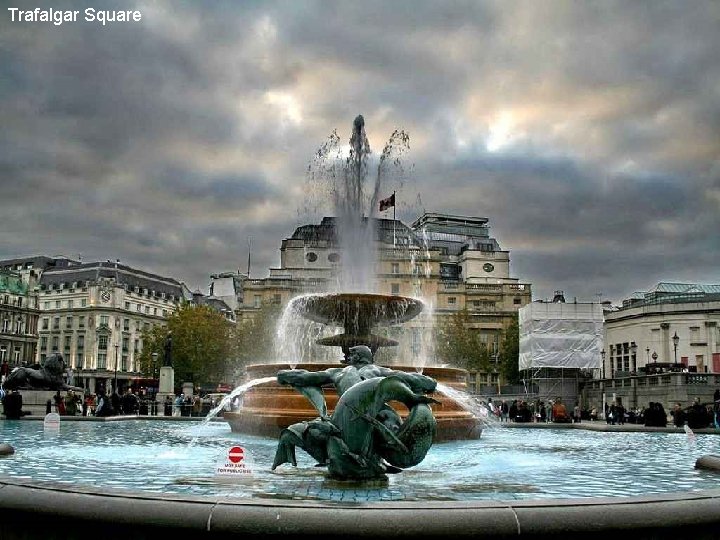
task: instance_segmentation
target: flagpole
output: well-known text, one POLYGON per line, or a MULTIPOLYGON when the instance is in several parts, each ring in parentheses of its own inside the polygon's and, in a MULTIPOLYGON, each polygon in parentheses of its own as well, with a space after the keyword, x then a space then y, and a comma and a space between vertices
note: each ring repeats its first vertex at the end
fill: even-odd
POLYGON ((394 190, 393 193, 393 242, 393 246, 396 247, 396 233, 395 229, 396 213, 396 200, 395 196, 396 192, 394 190))

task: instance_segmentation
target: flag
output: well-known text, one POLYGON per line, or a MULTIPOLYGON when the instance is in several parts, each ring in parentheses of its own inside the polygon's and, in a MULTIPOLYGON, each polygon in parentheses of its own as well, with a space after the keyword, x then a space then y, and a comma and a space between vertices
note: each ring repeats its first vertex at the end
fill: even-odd
POLYGON ((379 201, 379 211, 383 211, 395 206, 395 194, 394 192, 391 196, 385 199, 379 201))

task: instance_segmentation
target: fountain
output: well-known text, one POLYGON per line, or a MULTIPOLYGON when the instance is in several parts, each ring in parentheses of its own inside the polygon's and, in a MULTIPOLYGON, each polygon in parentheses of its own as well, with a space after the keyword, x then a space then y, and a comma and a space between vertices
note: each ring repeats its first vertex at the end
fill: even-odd
MULTIPOLYGON (((372 193, 369 198, 364 195, 370 150, 363 117, 359 116, 354 120, 349 157, 338 165, 335 161, 329 167, 324 162, 317 168, 338 183, 332 189, 336 216, 336 231, 344 252, 352 255, 352 264, 343 264, 340 269, 339 286, 343 292, 298 296, 286 307, 286 313, 326 325, 343 327, 343 333, 314 340, 317 345, 340 347, 346 360, 352 347, 368 346, 373 357, 379 348, 396 346, 399 342, 373 333, 373 327, 397 325, 411 320, 423 312, 424 304, 420 299, 371 293, 375 280, 375 250, 372 219, 367 219, 364 213, 372 214, 378 199, 384 177, 388 173, 395 147, 405 148, 409 137, 403 132, 396 131, 382 153, 372 193)), ((299 422, 307 422, 321 413, 300 395, 277 381, 255 387, 246 393, 241 410, 224 414, 225 418, 236 432, 276 436, 299 422)), ((439 441, 459 439, 478 438, 482 430, 482 421, 456 399, 436 395, 431 408, 437 427, 434 438, 439 441)), ((466 373, 460 369, 423 367, 423 375, 459 391, 465 387, 466 373)), ((247 374, 250 379, 267 376, 278 369, 276 364, 247 366, 247 374)), ((329 414, 335 413, 339 398, 338 393, 327 387, 325 394, 329 414)), ((338 367, 331 364, 317 365, 300 364, 301 369, 330 370, 338 367)), ((338 141, 336 135, 317 155, 326 158, 338 141)), ((415 366, 398 366, 395 371, 411 374, 417 371, 415 366)), ((397 412, 406 420, 410 411, 398 407, 397 412)), ((295 365, 297 359, 280 357, 280 361, 295 365)))
MULTIPOLYGON (((383 483, 348 487, 315 468, 308 456, 298 455, 303 470, 270 469, 273 462, 293 455, 287 444, 281 453, 276 448, 276 435, 284 429, 319 415, 305 396, 309 395, 325 417, 338 406, 338 397, 327 391, 325 409, 310 388, 302 395, 281 382, 293 383, 293 372, 345 369, 339 364, 300 364, 276 378, 277 364, 252 366, 247 372, 252 381, 242 387, 244 407, 234 420, 266 437, 230 431, 224 422, 205 423, 193 431, 171 418, 158 421, 93 418, 63 419, 58 430, 44 432, 42 422, 10 420, 0 422, 0 442, 11 443, 17 452, 0 458, 0 537, 9 540, 86 538, 100 530, 105 538, 155 539, 161 535, 177 538, 264 538, 271 535, 320 538, 344 535, 354 538, 507 538, 513 536, 552 538, 567 534, 598 539, 631 531, 634 538, 717 538, 720 527, 720 490, 716 489, 717 475, 692 469, 695 457, 715 450, 713 436, 701 434, 689 449, 686 434, 660 428, 647 433, 597 433, 584 424, 544 429, 487 429, 479 441, 477 417, 444 396, 463 389, 462 371, 424 367, 422 374, 438 381, 440 405, 430 403, 437 425, 437 438, 441 438, 445 415, 454 416, 460 439, 433 445, 414 468, 383 483), (214 475, 219 454, 239 445, 245 448, 257 467, 255 474, 235 484, 214 475), (255 380, 273 376, 273 380, 257 384, 255 380)), ((310 319, 345 328, 340 335, 319 339, 351 356, 361 341, 374 350, 392 344, 381 336, 373 337, 373 326, 400 323, 420 308, 415 300, 370 295, 360 283, 365 272, 349 267, 347 289, 360 296, 331 295, 296 300, 310 319), (400 315, 394 306, 406 306, 400 315)), ((345 172, 366 170, 363 121, 355 120, 353 154, 345 172)), ((351 225, 340 225, 345 237, 367 238, 367 231, 353 231, 351 225)), ((429 416, 422 416, 422 426, 430 426, 429 416)))

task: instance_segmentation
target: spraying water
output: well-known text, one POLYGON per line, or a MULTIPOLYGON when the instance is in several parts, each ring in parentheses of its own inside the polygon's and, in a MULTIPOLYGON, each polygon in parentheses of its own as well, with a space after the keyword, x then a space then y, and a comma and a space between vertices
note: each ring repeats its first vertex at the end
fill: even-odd
POLYGON ((442 383, 437 383, 437 391, 457 402, 463 408, 481 420, 486 427, 492 425, 497 425, 499 421, 486 404, 480 401, 475 397, 465 392, 456 389, 442 383))
POLYGON ((308 168, 308 181, 306 189, 306 196, 316 212, 327 198, 331 203, 335 219, 335 227, 338 243, 348 260, 339 266, 336 286, 338 291, 349 292, 376 292, 375 268, 377 259, 375 221, 373 217, 377 215, 379 198, 391 192, 390 183, 394 180, 394 187, 404 185, 406 175, 401 156, 409 150, 409 135, 401 130, 394 131, 380 155, 374 180, 369 186, 371 148, 366 135, 364 118, 360 115, 354 119, 348 155, 344 158, 339 137, 335 131, 320 148, 308 168))
MULTIPOLYGON (((275 376, 254 379, 246 383, 235 388, 233 391, 223 398, 217 406, 210 410, 200 425, 201 428, 204 427, 212 421, 225 407, 236 399, 241 398, 246 391, 255 386, 276 380, 275 376)), ((198 437, 195 437, 190 444, 193 445, 197 442, 198 437)))

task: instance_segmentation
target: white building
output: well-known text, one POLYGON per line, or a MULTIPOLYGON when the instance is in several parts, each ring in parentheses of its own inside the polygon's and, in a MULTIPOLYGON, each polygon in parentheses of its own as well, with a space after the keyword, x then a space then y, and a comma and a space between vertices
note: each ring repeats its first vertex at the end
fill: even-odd
POLYGON ((639 293, 624 302, 622 307, 606 314, 605 332, 604 371, 606 377, 623 376, 660 369, 685 369, 691 372, 705 373, 709 372, 720 373, 720 285, 707 285, 676 283, 659 283, 654 289, 646 293, 639 293))

